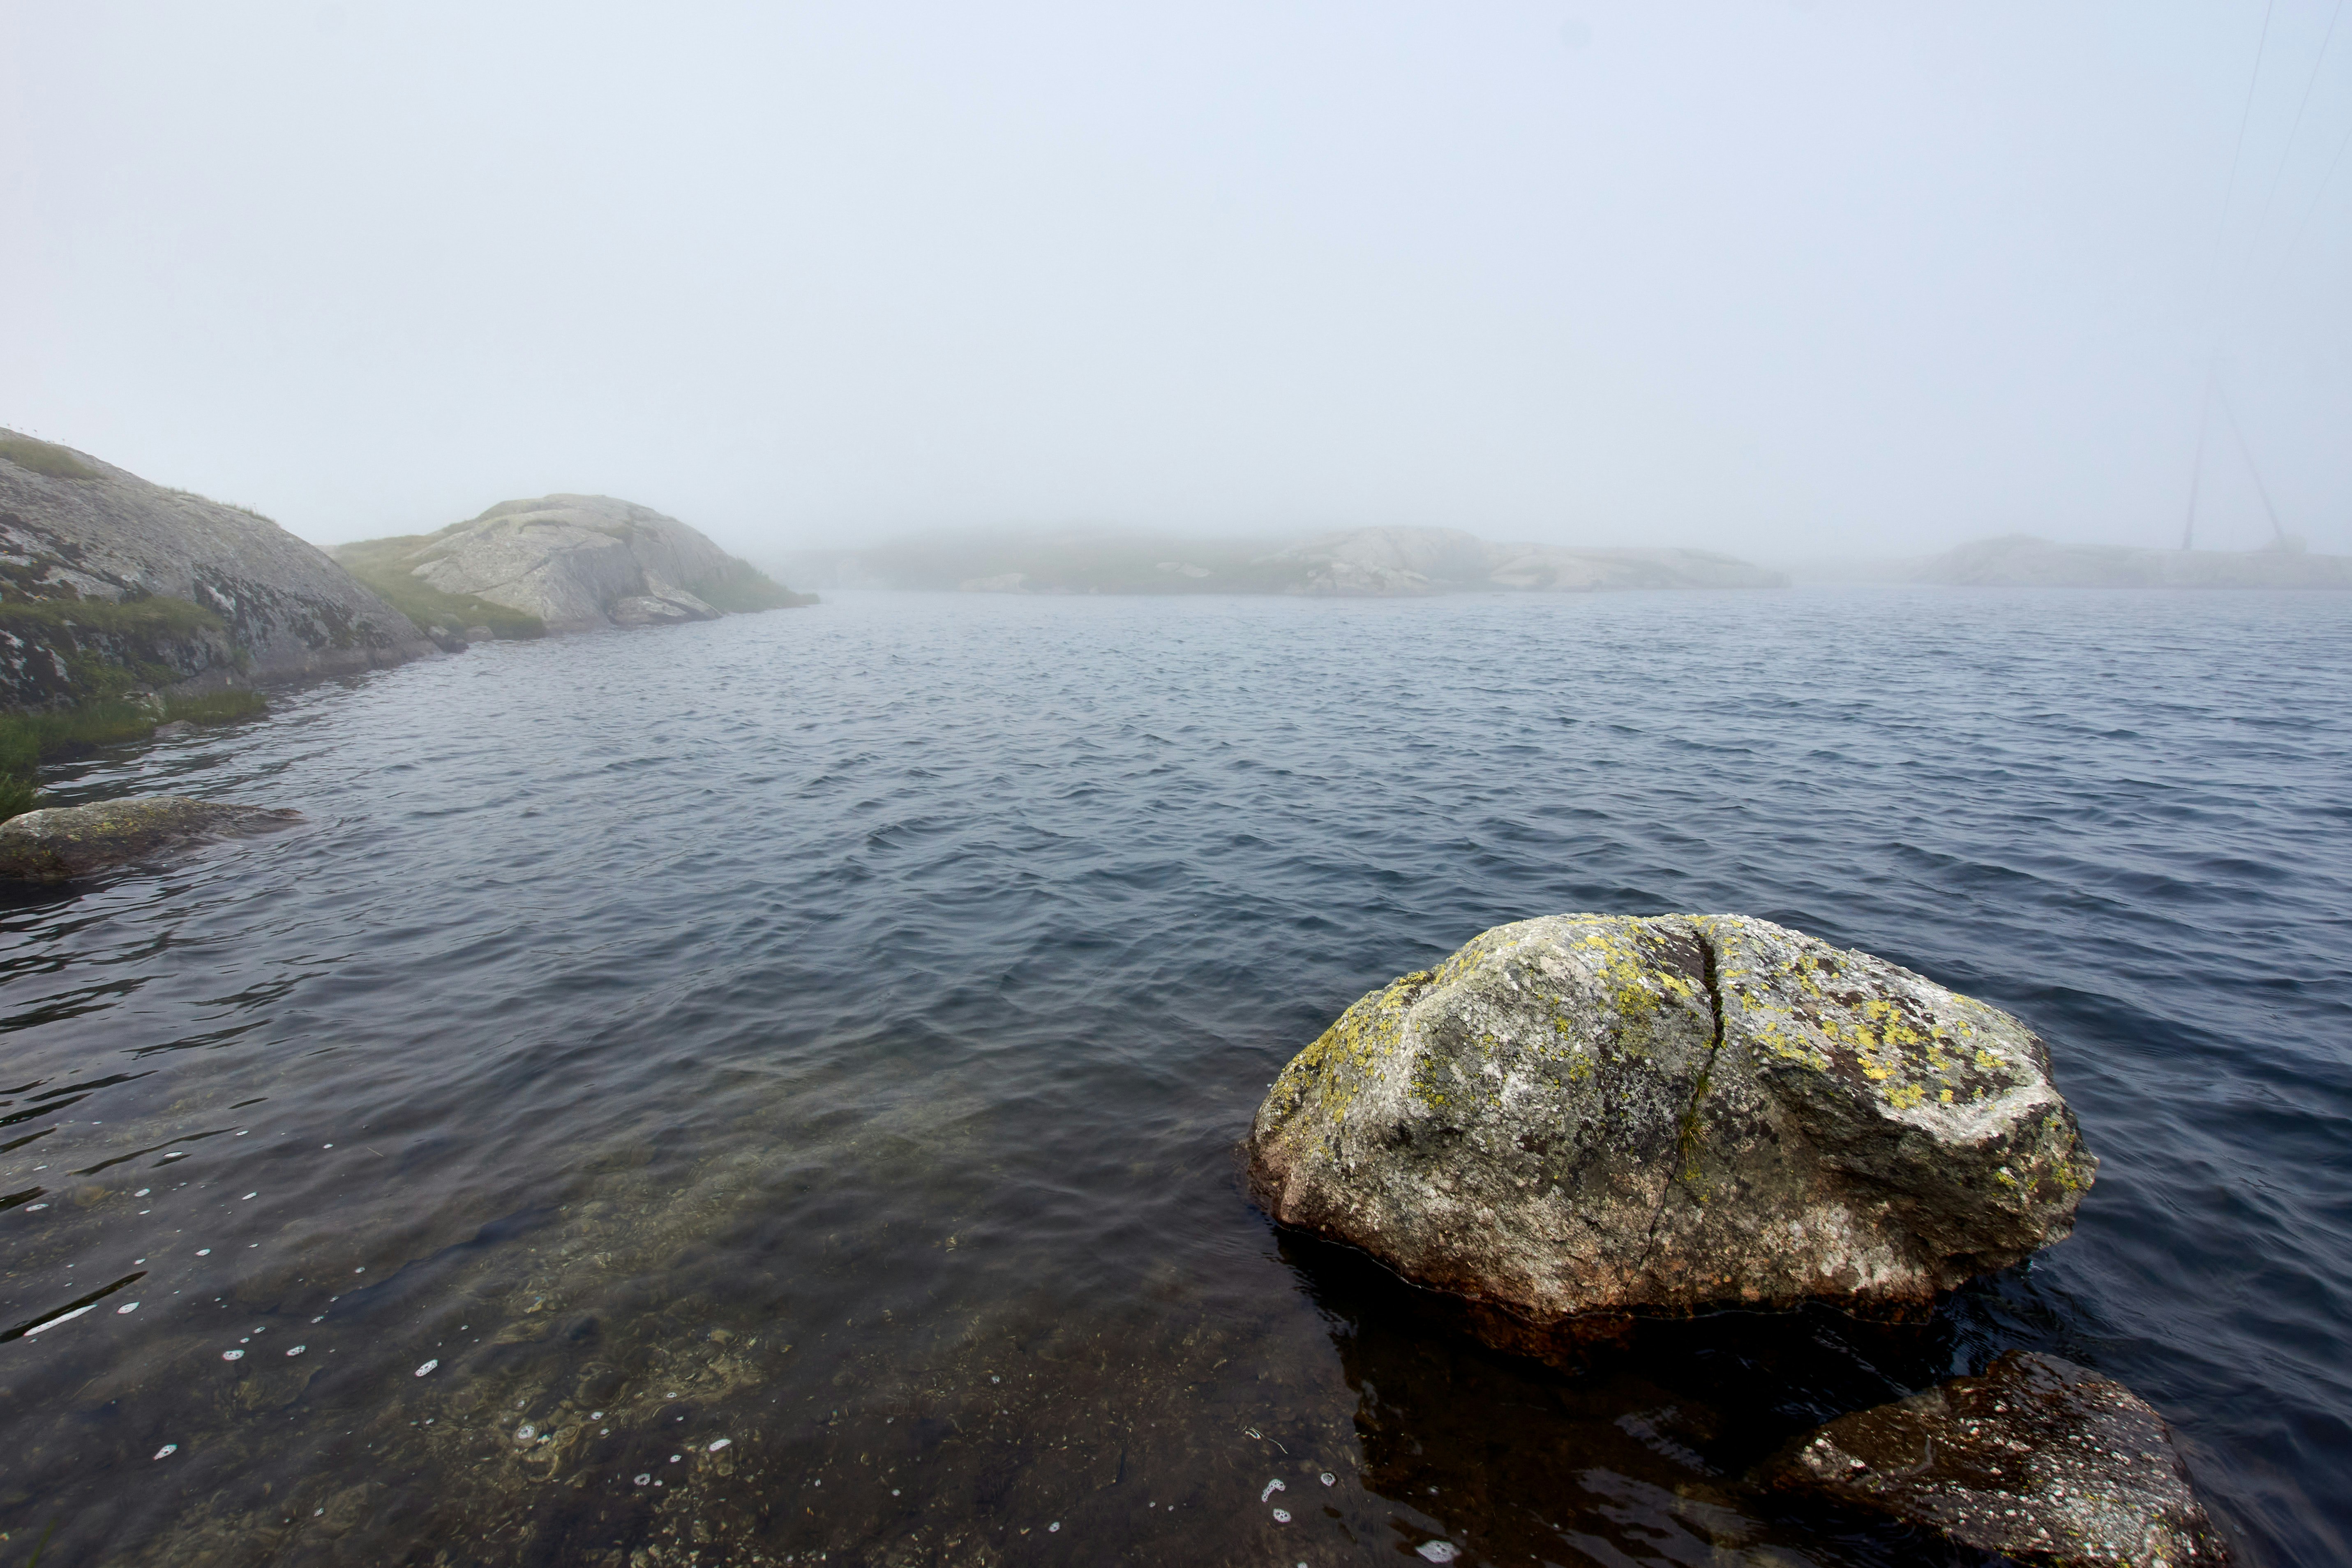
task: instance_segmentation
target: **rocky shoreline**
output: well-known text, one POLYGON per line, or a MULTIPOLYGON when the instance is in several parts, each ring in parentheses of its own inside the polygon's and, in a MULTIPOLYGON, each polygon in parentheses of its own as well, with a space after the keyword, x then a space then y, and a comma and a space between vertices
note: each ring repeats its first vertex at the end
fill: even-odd
MULTIPOLYGON (((133 738, 166 722, 247 716, 262 706, 253 689, 383 668, 499 637, 712 619, 725 614, 812 604, 674 518, 613 498, 568 495, 503 503, 434 534, 344 546, 331 556, 255 511, 154 484, 83 452, 0 429, 0 819, 33 809, 40 757, 56 750, 133 738)), ((95 850, 32 864, 99 868, 95 850)), ((0 876, 55 879, 49 871, 0 871, 0 876)), ((122 851, 143 858, 159 847, 147 842, 122 851)))

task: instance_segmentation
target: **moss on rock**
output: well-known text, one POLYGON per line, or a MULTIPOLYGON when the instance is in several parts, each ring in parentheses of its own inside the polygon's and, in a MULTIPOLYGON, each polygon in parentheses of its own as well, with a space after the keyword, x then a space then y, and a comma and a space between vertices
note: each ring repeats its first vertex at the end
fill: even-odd
POLYGON ((280 830, 302 821, 299 812, 158 795, 28 811, 0 824, 0 879, 35 882, 60 882, 148 859, 199 844, 280 830))

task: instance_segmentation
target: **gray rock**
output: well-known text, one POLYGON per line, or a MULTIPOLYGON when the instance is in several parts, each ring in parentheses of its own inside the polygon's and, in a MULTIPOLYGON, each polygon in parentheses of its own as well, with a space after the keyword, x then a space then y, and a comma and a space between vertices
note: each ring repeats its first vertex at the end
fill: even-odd
POLYGON ((2227 1563, 2229 1553, 2191 1488, 2189 1475, 2160 1416, 2123 1385, 2053 1357, 2011 1351, 1979 1377, 1959 1379, 1905 1401, 1840 1417, 1801 1441, 1775 1478, 1782 1485, 1822 1491, 2022 1563, 2066 1568, 2179 1568, 2227 1563))
POLYGON ((175 738, 193 733, 195 727, 188 721, 175 721, 156 725, 152 733, 154 739, 175 738))
POLYGON ((610 608, 611 620, 617 626, 663 625, 715 618, 719 613, 705 602, 683 590, 664 590, 616 600, 610 608))
POLYGON ((163 795, 126 798, 77 806, 36 809, 0 823, 0 879, 38 882, 58 882, 149 859, 196 845, 284 829, 303 821, 299 812, 163 795))
POLYGON ((469 595, 537 617, 550 633, 715 618, 722 612, 701 596, 735 586, 793 600, 747 563, 725 552, 697 530, 650 509, 608 497, 562 494, 504 502, 465 522, 412 540, 381 541, 343 547, 347 556, 397 548, 397 564, 423 584, 446 595, 469 595))
POLYGON ((42 707, 82 697, 68 663, 93 658, 135 668, 163 667, 179 683, 195 687, 337 674, 398 663, 433 651, 413 624, 320 551, 256 513, 152 484, 87 455, 0 429, 0 566, 20 607, 0 619, 0 707, 42 707), (189 619, 151 626, 134 624, 125 611, 174 601, 195 606, 189 619))
POLYGON ((2050 1078, 2044 1045, 2016 1019, 1886 962, 1748 917, 1563 915, 1487 931, 1444 962, 1367 995, 1288 1065, 1259 1109, 1247 1146, 1253 1193, 1276 1221, 1360 1247, 1408 1279, 1473 1300, 1542 1331, 1586 1315, 1830 1301, 1852 1308, 1903 1310, 2063 1237, 2096 1168, 2050 1078))

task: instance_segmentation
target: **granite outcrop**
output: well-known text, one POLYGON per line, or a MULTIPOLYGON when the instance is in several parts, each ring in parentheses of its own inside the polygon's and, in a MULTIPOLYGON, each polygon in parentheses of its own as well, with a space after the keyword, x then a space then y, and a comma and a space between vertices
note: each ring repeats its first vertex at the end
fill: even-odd
POLYGON ((337 558, 401 604, 429 626, 439 614, 448 631, 464 636, 467 612, 478 604, 502 607, 550 633, 712 619, 725 613, 811 603, 810 596, 793 594, 680 521, 635 503, 603 496, 558 494, 500 503, 472 519, 425 535, 364 542, 338 548, 337 558))
POLYGON ((0 431, 0 708, 46 708, 147 689, 201 689, 348 673, 404 661, 434 651, 411 621, 317 549, 257 513, 152 483, 87 454, 13 432, 0 431))

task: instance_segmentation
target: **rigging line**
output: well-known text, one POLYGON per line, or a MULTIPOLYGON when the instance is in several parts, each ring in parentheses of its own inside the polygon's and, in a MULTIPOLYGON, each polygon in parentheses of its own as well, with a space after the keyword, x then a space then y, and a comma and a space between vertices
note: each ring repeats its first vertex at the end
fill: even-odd
POLYGON ((2235 413, 2217 378, 2213 387, 2214 395, 2221 404, 2234 434, 2273 526, 2276 541, 2283 545, 2286 543, 2287 537, 2268 493, 2235 413))
POLYGON ((2343 160, 2347 148, 2352 148, 2352 125, 2347 125, 2346 132, 2315 190, 2309 208, 2281 257, 2271 280, 2271 289, 2274 290, 2284 277, 2288 263, 2319 211, 2336 169, 2343 160))
POLYGON ((2193 549, 2193 528, 2199 503, 2202 469, 2207 444, 2214 385, 2218 374, 2218 359, 2210 365, 2201 403, 2195 460, 2181 547, 2184 552, 2193 549))
POLYGON ((2344 0, 2336 0, 2328 26, 2304 89, 2276 169, 2251 232, 2258 240, 2284 175, 2317 79, 2332 45, 2332 40, 2343 10, 2344 0))
POLYGON ((2265 0, 2265 12, 2256 56, 2242 110, 2224 199, 2219 218, 2206 291, 2209 306, 2217 287, 2229 216, 2233 203, 2245 136, 2266 50, 2267 38, 2273 15, 2275 0, 2265 0))

